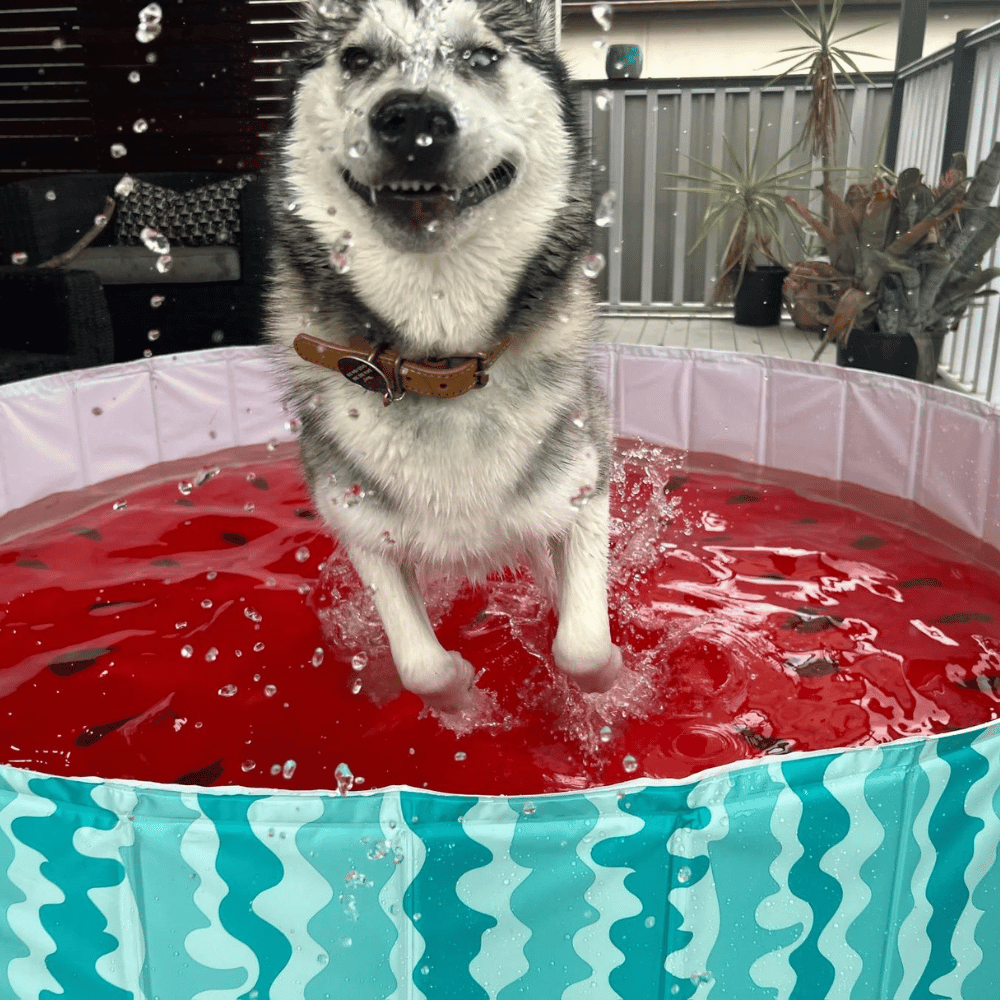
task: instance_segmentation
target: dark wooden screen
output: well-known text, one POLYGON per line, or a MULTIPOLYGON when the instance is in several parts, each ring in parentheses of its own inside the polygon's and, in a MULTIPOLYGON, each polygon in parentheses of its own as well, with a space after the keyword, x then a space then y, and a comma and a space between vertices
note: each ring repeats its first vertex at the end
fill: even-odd
POLYGON ((294 46, 293 28, 299 5, 275 0, 161 0, 161 33, 145 45, 135 38, 143 0, 8 0, 0 5, 0 183, 51 173, 190 170, 249 171, 261 168, 269 125, 280 112, 282 70, 294 46), (115 158, 111 148, 122 145, 126 154, 115 158))

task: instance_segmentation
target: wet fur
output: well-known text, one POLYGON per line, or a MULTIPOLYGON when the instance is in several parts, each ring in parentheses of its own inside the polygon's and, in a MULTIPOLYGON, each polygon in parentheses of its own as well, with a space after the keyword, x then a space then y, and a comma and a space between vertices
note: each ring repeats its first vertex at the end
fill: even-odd
POLYGON ((402 682, 434 705, 455 709, 468 702, 473 670, 458 655, 441 649, 430 628, 416 581, 416 566, 477 576, 526 554, 536 561, 553 556, 560 622, 553 650, 557 664, 587 689, 607 689, 621 664, 608 632, 606 584, 610 420, 589 359, 596 328, 596 305, 580 264, 588 246, 592 214, 586 147, 564 68, 552 44, 551 10, 535 2, 348 0, 307 7, 303 55, 292 77, 291 110, 274 142, 270 198, 274 232, 268 328, 274 361, 288 402, 300 418, 303 467, 318 509, 345 546, 364 582, 372 587, 402 682), (502 154, 517 164, 517 177, 511 187, 464 211, 414 251, 343 181, 342 169, 371 185, 390 168, 369 131, 370 112, 386 95, 407 87, 432 94, 453 109, 459 133, 448 167, 457 186, 473 185, 502 154), (491 370, 489 386, 446 401, 408 394, 391 406, 337 374, 299 359, 290 345, 300 331, 344 344, 352 334, 390 346, 408 358, 463 356, 489 349, 507 333, 515 339, 491 370), (496 73, 476 74, 446 52, 479 45, 502 49, 496 73), (379 52, 377 69, 348 79, 339 60, 344 49, 358 43, 379 52), (329 254, 342 245, 350 232, 347 274, 332 268, 329 254), (589 501, 581 507, 570 502, 589 490, 589 501))

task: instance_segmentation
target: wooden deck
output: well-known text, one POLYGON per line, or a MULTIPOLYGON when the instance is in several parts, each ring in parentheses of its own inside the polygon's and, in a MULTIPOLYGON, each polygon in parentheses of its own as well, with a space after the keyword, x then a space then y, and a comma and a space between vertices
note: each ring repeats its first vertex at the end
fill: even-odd
MULTIPOLYGON (((682 318, 666 316, 640 317, 609 317, 603 319, 605 339, 614 342, 710 349, 768 355, 799 360, 811 360, 819 341, 819 336, 795 328, 786 318, 779 326, 758 328, 737 326, 730 318, 682 318)), ((835 350, 828 346, 819 360, 823 363, 835 363, 835 350)))

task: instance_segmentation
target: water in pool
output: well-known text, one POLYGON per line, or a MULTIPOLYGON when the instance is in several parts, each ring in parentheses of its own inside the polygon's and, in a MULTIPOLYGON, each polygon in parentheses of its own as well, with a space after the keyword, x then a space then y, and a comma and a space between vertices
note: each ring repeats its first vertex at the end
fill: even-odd
MULTIPOLYGON (((475 666, 483 695, 476 719, 459 726, 442 722, 399 686, 371 600, 312 509, 293 445, 233 451, 171 468, 154 467, 121 483, 55 497, 0 520, 0 760, 50 773, 200 784, 363 790, 397 783, 461 793, 537 794, 645 777, 682 777, 714 765, 789 751, 861 745, 975 725, 995 718, 1000 694, 1000 555, 982 550, 971 560, 921 533, 768 481, 762 469, 749 478, 703 469, 712 462, 625 440, 618 445, 612 493, 611 592, 613 636, 623 649, 628 676, 608 695, 584 696, 557 673, 548 652, 556 625, 553 610, 525 571, 495 576, 484 586, 431 581, 427 597, 437 634, 475 666)), ((861 492, 855 498, 874 510, 880 498, 861 492)))

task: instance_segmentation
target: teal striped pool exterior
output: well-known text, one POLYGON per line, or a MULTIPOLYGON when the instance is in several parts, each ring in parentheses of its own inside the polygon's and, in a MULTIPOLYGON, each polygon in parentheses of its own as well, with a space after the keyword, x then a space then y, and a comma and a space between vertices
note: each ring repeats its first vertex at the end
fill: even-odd
POLYGON ((300 1000, 655 1000, 823 1000, 994 998, 1000 989, 1000 723, 972 730, 863 749, 768 758, 681 781, 647 781, 577 793, 510 798, 453 796, 403 788, 349 795, 194 788, 59 778, 0 767, 0 996, 37 1000, 300 1000))

